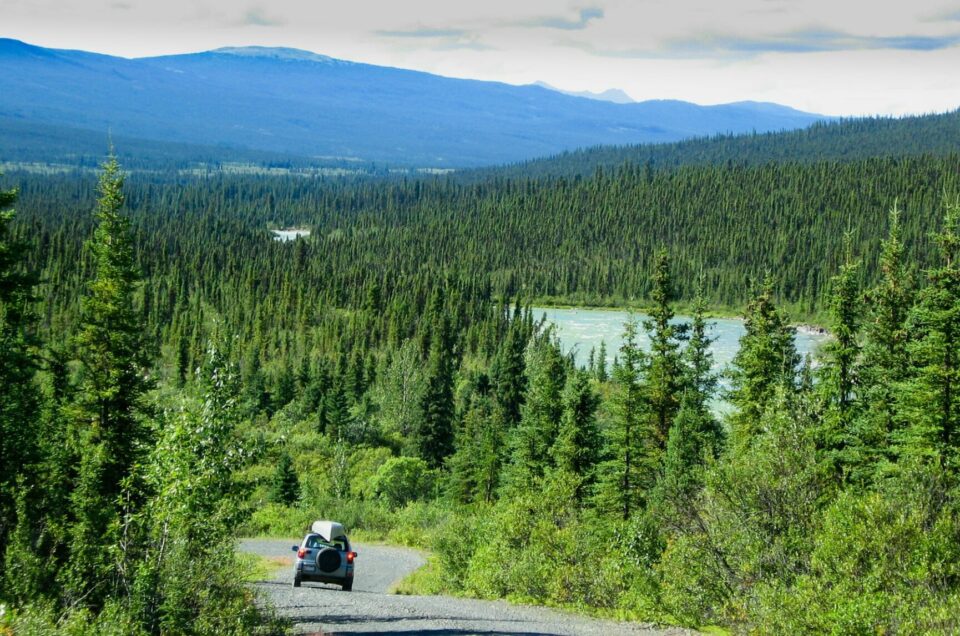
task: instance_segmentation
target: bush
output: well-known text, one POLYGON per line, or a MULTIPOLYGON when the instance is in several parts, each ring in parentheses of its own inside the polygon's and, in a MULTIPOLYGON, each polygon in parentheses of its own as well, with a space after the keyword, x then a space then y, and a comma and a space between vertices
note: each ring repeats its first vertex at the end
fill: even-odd
POLYGON ((433 494, 436 475, 422 459, 411 457, 396 457, 388 460, 379 468, 372 482, 373 491, 392 508, 400 507, 410 501, 422 499, 433 494))
POLYGON ((929 509, 922 505, 924 497, 918 488, 910 497, 903 499, 879 492, 857 494, 845 491, 825 512, 811 559, 810 574, 801 577, 793 587, 779 586, 767 591, 758 604, 757 621, 762 630, 772 633, 809 631, 827 633, 955 633, 960 631, 960 596, 956 591, 956 583, 960 578, 960 520, 951 508, 929 509))

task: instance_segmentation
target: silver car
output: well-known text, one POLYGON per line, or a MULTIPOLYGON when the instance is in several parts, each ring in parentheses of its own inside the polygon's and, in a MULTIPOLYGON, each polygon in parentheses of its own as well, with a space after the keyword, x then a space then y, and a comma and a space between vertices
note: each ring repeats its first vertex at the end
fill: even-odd
POLYGON ((342 524, 331 521, 315 521, 299 546, 293 546, 292 550, 298 552, 295 564, 293 586, 300 587, 303 581, 310 581, 326 583, 339 584, 344 591, 351 591, 354 577, 354 561, 358 554, 352 550, 342 524))

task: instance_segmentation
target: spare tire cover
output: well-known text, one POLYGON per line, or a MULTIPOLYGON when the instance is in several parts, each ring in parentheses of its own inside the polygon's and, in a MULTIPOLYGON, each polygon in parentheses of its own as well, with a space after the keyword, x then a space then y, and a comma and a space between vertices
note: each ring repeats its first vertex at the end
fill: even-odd
POLYGON ((316 561, 317 567, 324 572, 333 572, 340 568, 341 562, 341 557, 339 551, 331 547, 325 547, 317 554, 316 561))

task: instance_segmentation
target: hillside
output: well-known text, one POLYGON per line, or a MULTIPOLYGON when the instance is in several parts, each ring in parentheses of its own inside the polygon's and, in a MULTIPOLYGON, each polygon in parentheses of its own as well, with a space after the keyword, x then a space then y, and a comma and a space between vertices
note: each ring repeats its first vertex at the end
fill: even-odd
MULTIPOLYGON (((777 105, 746 103, 709 106, 666 100, 619 104, 566 95, 541 87, 447 78, 421 72, 348 62, 298 50, 243 47, 155 58, 127 59, 79 51, 53 50, 3 38, 0 42, 0 94, 0 123, 67 127, 145 140, 218 147, 227 152, 262 151, 312 158, 355 159, 416 167, 463 167, 515 162, 589 146, 672 141, 706 135, 801 128, 823 118, 777 105)), ((17 147, 48 144, 43 135, 26 132, 17 147)), ((0 147, 4 160, 16 160, 9 145, 0 147)))
POLYGON ((707 137, 671 143, 593 147, 497 168, 482 169, 465 173, 472 178, 486 178, 491 176, 532 177, 590 175, 598 169, 610 170, 628 163, 643 165, 648 163, 657 168, 671 168, 683 165, 717 165, 729 163, 744 165, 757 165, 774 162, 852 161, 877 157, 894 157, 949 154, 960 150, 960 109, 947 113, 898 118, 888 117, 859 118, 817 123, 802 130, 707 137))

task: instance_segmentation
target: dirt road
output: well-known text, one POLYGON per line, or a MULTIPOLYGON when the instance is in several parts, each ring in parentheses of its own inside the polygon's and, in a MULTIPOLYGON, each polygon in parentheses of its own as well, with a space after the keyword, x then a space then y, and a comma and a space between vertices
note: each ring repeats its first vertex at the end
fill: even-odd
POLYGON ((402 596, 388 594, 390 587, 423 564, 424 558, 414 550, 393 547, 356 545, 358 555, 353 592, 343 592, 337 586, 306 583, 300 588, 292 588, 292 546, 297 540, 243 540, 239 549, 291 564, 270 580, 259 581, 257 585, 281 615, 293 620, 298 634, 428 634, 432 636, 459 636, 471 634, 496 635, 516 634, 605 636, 638 635, 661 636, 687 634, 684 630, 661 630, 637 624, 587 618, 541 607, 511 605, 502 601, 486 601, 438 596, 402 596))

